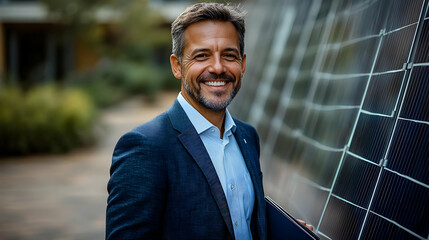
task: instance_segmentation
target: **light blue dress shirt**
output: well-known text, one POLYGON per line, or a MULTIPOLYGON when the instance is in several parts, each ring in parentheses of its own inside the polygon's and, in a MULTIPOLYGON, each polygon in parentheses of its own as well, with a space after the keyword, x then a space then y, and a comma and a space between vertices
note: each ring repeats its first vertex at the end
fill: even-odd
POLYGON ((225 131, 222 139, 220 137, 220 130, 212 124, 187 102, 180 92, 178 96, 178 101, 184 110, 200 137, 209 155, 214 166, 226 197, 234 230, 235 239, 240 240, 252 239, 250 225, 254 204, 254 200, 255 196, 252 182, 243 157, 239 147, 233 134, 235 132, 236 126, 228 110, 226 112, 224 127, 225 131))

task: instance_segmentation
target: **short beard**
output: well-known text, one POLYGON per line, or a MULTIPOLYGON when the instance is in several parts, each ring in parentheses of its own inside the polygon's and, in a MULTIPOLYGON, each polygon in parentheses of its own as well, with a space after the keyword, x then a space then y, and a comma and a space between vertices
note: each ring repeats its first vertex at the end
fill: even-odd
POLYGON ((196 89, 196 94, 193 93, 189 87, 184 79, 182 79, 182 81, 187 92, 193 99, 206 108, 216 111, 221 111, 226 109, 228 105, 229 105, 236 95, 237 92, 233 89, 230 94, 229 98, 224 101, 217 103, 210 102, 210 101, 203 96, 201 94, 201 89, 196 89), (200 97, 198 99, 197 95, 198 96, 200 97))

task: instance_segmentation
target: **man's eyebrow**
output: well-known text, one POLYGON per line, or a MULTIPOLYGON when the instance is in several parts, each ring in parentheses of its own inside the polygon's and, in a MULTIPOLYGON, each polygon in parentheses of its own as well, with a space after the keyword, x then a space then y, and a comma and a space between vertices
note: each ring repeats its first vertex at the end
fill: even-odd
POLYGON ((229 47, 231 48, 227 48, 223 51, 226 52, 231 52, 229 51, 235 52, 238 56, 240 54, 238 49, 237 48, 229 47))
POLYGON ((191 56, 195 55, 197 53, 202 52, 206 52, 211 51, 207 48, 196 48, 198 49, 194 49, 191 53, 191 56))

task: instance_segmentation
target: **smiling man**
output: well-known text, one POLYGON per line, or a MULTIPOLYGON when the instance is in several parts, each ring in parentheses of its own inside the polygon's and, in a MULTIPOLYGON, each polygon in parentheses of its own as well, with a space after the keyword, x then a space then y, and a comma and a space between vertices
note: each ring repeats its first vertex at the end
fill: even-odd
POLYGON ((170 109, 149 122, 137 127, 120 138, 114 150, 111 169, 111 177, 108 184, 109 193, 106 226, 106 239, 266 239, 265 204, 259 160, 259 138, 253 127, 232 117, 226 108, 240 89, 242 79, 245 71, 246 59, 244 52, 244 14, 238 9, 229 5, 213 3, 198 3, 187 8, 172 24, 173 52, 170 58, 171 65, 174 76, 182 81, 181 91, 170 109))

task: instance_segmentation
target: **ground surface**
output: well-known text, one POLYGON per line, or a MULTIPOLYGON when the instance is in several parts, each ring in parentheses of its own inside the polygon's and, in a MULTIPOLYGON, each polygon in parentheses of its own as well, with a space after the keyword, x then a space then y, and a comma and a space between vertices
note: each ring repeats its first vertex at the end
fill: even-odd
POLYGON ((158 97, 158 101, 154 103, 146 103, 140 98, 136 98, 104 111, 101 115, 103 125, 99 144, 93 147, 79 150, 63 155, 44 155, 14 158, 0 159, 0 240, 18 240, 22 239, 41 240, 52 239, 59 240, 78 239, 87 240, 104 239, 105 233, 105 213, 107 193, 106 187, 109 176, 109 170, 113 148, 117 140, 123 133, 165 111, 173 102, 178 93, 163 93, 158 97))

